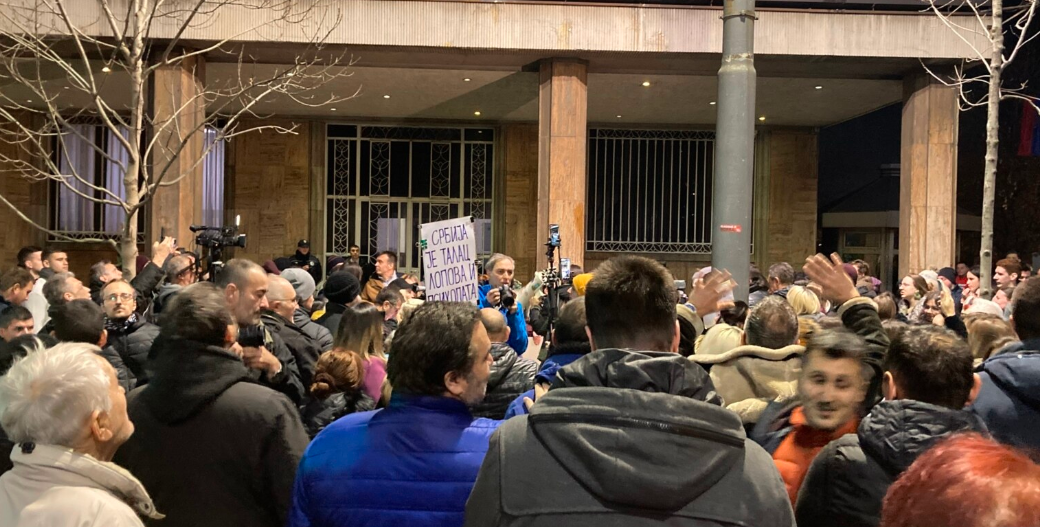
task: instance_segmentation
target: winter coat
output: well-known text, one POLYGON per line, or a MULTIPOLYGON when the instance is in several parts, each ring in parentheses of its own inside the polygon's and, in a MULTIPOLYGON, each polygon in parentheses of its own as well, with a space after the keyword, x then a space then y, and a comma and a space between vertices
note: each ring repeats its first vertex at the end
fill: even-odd
POLYGON ((150 375, 147 369, 148 357, 152 344, 159 334, 159 327, 140 319, 135 322, 119 330, 109 330, 106 347, 110 348, 118 354, 126 366, 136 379, 136 385, 140 386, 148 383, 150 375))
POLYGON ((329 301, 326 306, 324 313, 314 322, 325 328, 334 339, 338 332, 338 328, 343 315, 348 307, 340 304, 329 301))
POLYGON ((759 288, 749 292, 748 303, 749 307, 753 307, 764 299, 769 295, 768 290, 764 288, 759 288))
POLYGON ((318 343, 312 339, 299 328, 276 313, 268 312, 261 317, 266 327, 270 329, 272 333, 281 339, 294 358, 299 372, 302 385, 306 391, 311 384, 313 377, 316 363, 322 351, 318 343))
POLYGON ((41 277, 36 280, 32 290, 25 302, 21 305, 28 309, 32 314, 34 321, 34 333, 39 334, 43 328, 49 322, 50 318, 48 311, 49 304, 43 295, 42 290, 47 280, 41 277))
POLYGON ((505 317, 510 330, 510 334, 507 343, 519 355, 523 355, 527 348, 528 344, 528 335, 526 322, 524 316, 524 308, 518 300, 515 304, 516 309, 514 313, 510 314, 507 308, 489 305, 487 301, 487 295, 491 289, 491 284, 486 284, 478 287, 478 308, 491 308, 498 309, 505 317))
POLYGON ((360 295, 363 300, 370 303, 374 303, 376 298, 385 286, 386 284, 380 276, 373 274, 363 285, 360 295))
POLYGON ((102 348, 99 354, 115 369, 119 383, 124 389, 128 393, 134 389, 137 384, 137 380, 133 373, 123 360, 115 348, 110 347, 106 345, 106 347, 102 348))
POLYGON ((319 526, 328 527, 406 526, 411 527, 457 527, 462 525, 465 505, 488 447, 488 441, 500 422, 473 417, 463 402, 448 397, 411 395, 396 390, 387 409, 348 415, 334 422, 313 440, 301 461, 293 493, 293 506, 288 523, 289 527, 319 526))
MULTIPOLYGON (((534 379, 535 384, 543 383, 551 385, 555 378, 557 372, 565 366, 579 359, 587 354, 590 350, 587 343, 582 346, 584 349, 579 353, 553 353, 542 363, 534 379)), ((509 419, 518 415, 525 415, 529 413, 523 399, 528 398, 534 401, 535 395, 533 388, 517 396, 508 406, 504 419, 509 419)))
POLYGON ((747 439, 738 417, 721 407, 705 371, 677 354, 607 349, 594 352, 560 370, 550 391, 533 406, 530 414, 506 421, 495 435, 466 508, 466 527, 549 525, 557 527, 614 525, 635 526, 718 526, 753 525, 758 527, 795 526, 785 489, 768 454, 747 439))
POLYGON ((690 356, 689 360, 710 368, 710 377, 719 394, 723 399, 726 408, 736 413, 744 424, 754 424, 768 405, 774 401, 784 402, 796 396, 798 379, 801 373, 801 362, 806 349, 802 346, 792 345, 775 350, 754 345, 743 345, 718 355, 698 354, 690 356))
POLYGON ((250 370, 251 378, 261 384, 284 394, 296 405, 303 404, 306 392, 295 357, 281 337, 264 326, 264 337, 266 349, 280 361, 282 368, 278 374, 272 377, 259 370, 250 370))
POLYGON ((1040 338, 1009 345, 982 363, 978 371, 982 381, 982 387, 970 410, 984 421, 993 437, 1003 443, 1026 449, 1040 449, 1040 338))
POLYGON ((331 350, 333 346, 333 333, 328 329, 312 320, 309 314, 300 307, 294 311, 293 323, 311 338, 317 342, 322 352, 331 350))
POLYGON ((827 527, 837 525, 844 527, 876 527, 880 522, 882 501, 890 485, 926 450, 944 437, 964 431, 985 432, 985 426, 979 418, 964 410, 954 410, 912 400, 881 401, 861 422, 855 434, 848 434, 824 447, 812 463, 800 490, 796 510, 798 527, 827 527))
POLYGON ((298 462, 308 442, 308 437, 292 402, 282 394, 253 382, 250 373, 239 357, 221 348, 194 341, 161 337, 155 344, 158 350, 153 359, 154 375, 149 383, 129 396, 128 413, 137 430, 116 454, 116 462, 137 474, 151 493, 159 510, 168 516, 158 525, 162 527, 226 527, 232 525, 256 527, 282 527, 289 508, 292 484, 298 462))
POLYGON ((538 363, 534 361, 520 357, 505 343, 497 342, 492 344, 490 352, 494 361, 490 368, 490 374, 484 400, 470 408, 474 416, 500 420, 503 419, 510 403, 519 395, 533 388, 535 375, 538 370, 538 363))
POLYGON ((375 401, 362 391, 358 390, 351 394, 340 392, 332 395, 323 400, 313 399, 301 409, 301 416, 309 437, 313 438, 330 424, 343 416, 359 412, 371 411, 376 409, 375 401))
POLYGON ((153 323, 157 323, 159 315, 161 315, 162 311, 176 293, 182 289, 182 286, 176 284, 166 283, 159 287, 159 289, 152 303, 150 316, 153 323))
POLYGON ((113 463, 100 461, 88 455, 77 453, 66 447, 28 444, 15 449, 10 455, 14 468, 0 477, 0 525, 8 527, 135 527, 143 525, 138 514, 155 519, 162 518, 142 484, 126 470, 113 463))

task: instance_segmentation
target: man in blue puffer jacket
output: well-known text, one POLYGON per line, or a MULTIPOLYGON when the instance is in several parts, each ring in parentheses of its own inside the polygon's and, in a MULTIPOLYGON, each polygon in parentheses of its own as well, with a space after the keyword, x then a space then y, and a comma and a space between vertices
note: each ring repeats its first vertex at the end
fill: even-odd
MULTIPOLYGON (((553 341, 547 358, 542 364, 535 378, 535 383, 551 385, 556 376, 558 370, 582 357, 591 351, 588 335, 585 330, 586 322, 585 297, 579 297, 568 302, 561 308, 552 337, 553 341)), ((523 399, 528 398, 535 401, 534 389, 520 395, 510 403, 505 415, 506 419, 519 415, 529 414, 523 399)))
POLYGON ((977 370, 982 381, 982 388, 970 410, 984 421, 995 439, 1020 448, 1040 449, 1040 278, 1032 278, 1018 285, 1013 298, 1011 323, 1021 341, 1003 348, 984 362, 977 370))
POLYGON ((380 526, 455 527, 462 525, 466 502, 499 421, 472 417, 467 406, 483 400, 492 362, 489 351, 491 344, 475 305, 436 301, 420 307, 397 329, 387 369, 388 380, 394 388, 388 409, 347 415, 325 428, 308 447, 299 465, 288 523, 290 527, 380 526))
POLYGON ((528 336, 523 305, 513 297, 512 305, 505 305, 509 302, 503 302, 500 289, 504 285, 512 286, 515 269, 515 264, 512 258, 503 254, 496 253, 489 258, 485 266, 488 273, 489 283, 478 287, 478 307, 498 309, 506 318, 510 333, 507 344, 521 356, 526 351, 528 344, 528 336))

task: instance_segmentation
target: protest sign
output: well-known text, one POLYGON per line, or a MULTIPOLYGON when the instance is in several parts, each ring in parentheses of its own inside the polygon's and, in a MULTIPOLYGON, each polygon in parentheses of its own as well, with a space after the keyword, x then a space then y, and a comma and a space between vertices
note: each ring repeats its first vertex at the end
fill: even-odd
POLYGON ((476 242, 472 216, 436 222, 421 225, 421 248, 427 301, 455 301, 476 303, 478 299, 477 287, 478 279, 475 262, 476 252, 476 242))

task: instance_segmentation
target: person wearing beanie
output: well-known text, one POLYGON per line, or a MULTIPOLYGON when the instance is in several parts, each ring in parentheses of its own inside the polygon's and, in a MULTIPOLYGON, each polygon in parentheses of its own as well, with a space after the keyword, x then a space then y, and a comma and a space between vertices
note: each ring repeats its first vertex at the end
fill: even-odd
POLYGON ((572 285, 577 296, 584 296, 586 288, 588 283, 593 277, 593 273, 584 273, 573 277, 572 281, 572 285))
POLYGON ((297 304, 292 321, 299 329, 317 342, 323 352, 332 349, 333 340, 332 333, 329 329, 311 319, 311 312, 315 301, 314 296, 316 288, 313 278, 308 272, 298 268, 291 268, 283 271, 281 276, 290 282, 296 293, 297 304))
POLYGON ((348 307, 358 303, 358 296, 361 290, 360 283, 355 276, 344 271, 340 271, 330 275, 326 281, 324 295, 328 301, 325 312, 316 322, 326 328, 335 337, 336 332, 343 314, 348 307))
POLYGON ((951 267, 944 267, 938 271, 938 280, 944 284, 949 290, 954 303, 956 313, 960 314, 962 310, 963 288, 957 282, 957 275, 955 270, 951 267))

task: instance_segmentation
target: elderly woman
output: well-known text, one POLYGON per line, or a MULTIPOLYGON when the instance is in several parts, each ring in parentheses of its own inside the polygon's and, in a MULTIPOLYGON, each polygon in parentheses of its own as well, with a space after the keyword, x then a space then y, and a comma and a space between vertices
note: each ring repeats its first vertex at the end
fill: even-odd
POLYGON ((101 349, 89 344, 68 343, 36 351, 15 363, 0 381, 0 424, 15 446, 11 456, 14 468, 0 477, 0 526, 28 526, 32 525, 118 527, 143 525, 138 515, 161 519, 145 489, 135 477, 110 461, 115 452, 133 434, 134 428, 127 415, 125 395, 114 370, 99 354, 101 349))

